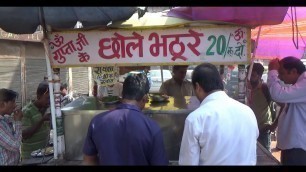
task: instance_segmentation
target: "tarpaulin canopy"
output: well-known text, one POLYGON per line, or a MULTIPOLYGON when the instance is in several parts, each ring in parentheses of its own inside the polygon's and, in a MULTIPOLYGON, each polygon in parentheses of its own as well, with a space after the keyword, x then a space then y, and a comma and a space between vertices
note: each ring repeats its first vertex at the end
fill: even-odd
MULTIPOLYGON (((39 25, 42 25, 46 34, 46 27, 50 26, 51 28, 62 29, 73 29, 78 22, 82 22, 83 28, 89 28, 101 26, 106 26, 111 22, 129 19, 136 11, 138 7, 0 7, 0 27, 7 32, 18 34, 30 34, 34 33, 39 25)), ((53 80, 56 82, 49 82, 50 102, 52 122, 53 132, 54 159, 58 159, 58 155, 62 156, 65 150, 64 136, 61 111, 59 106, 55 104, 60 104, 60 94, 53 94, 56 92, 60 92, 59 87, 54 87, 60 85, 60 82, 58 74, 53 75, 50 63, 48 51, 48 38, 43 40, 46 55, 47 71, 49 81, 53 80)))
POLYGON ((40 19, 43 17, 47 26, 51 26, 51 28, 64 29, 73 29, 77 22, 81 22, 84 28, 101 26, 105 26, 111 22, 123 20, 123 21, 131 17, 136 11, 138 7, 4 7, 0 7, 0 27, 7 32, 18 34, 31 34, 36 31, 38 26, 42 24, 40 19), (40 8, 44 11, 41 18, 40 12, 40 8))
POLYGON ((150 29, 155 28, 159 28, 174 27, 188 24, 189 23, 193 23, 193 21, 179 18, 172 17, 168 17, 166 12, 158 12, 150 13, 152 12, 147 12, 140 18, 139 18, 137 12, 133 15, 127 20, 123 22, 117 21, 119 22, 112 22, 112 24, 108 25, 108 27, 113 28, 136 29, 135 28, 141 29, 145 29, 150 28, 150 29))
MULTIPOLYGON (((257 59, 270 59, 277 58, 281 59, 287 56, 293 56, 301 58, 305 55, 306 39, 306 7, 292 7, 287 11, 284 21, 280 24, 271 26, 262 26, 260 36, 257 47, 256 56, 257 59), (294 8, 297 10, 295 14, 294 8), (296 18, 296 26, 295 23, 295 16, 296 18), (293 9, 291 14, 291 8, 293 9)), ((252 39, 256 39, 258 34, 259 28, 255 28, 257 29, 252 30, 252 39)))
POLYGON ((235 24, 248 26, 253 28, 262 25, 273 25, 278 24, 282 22, 287 11, 288 7, 177 7, 170 10, 167 15, 169 16, 186 19, 191 20, 204 20, 214 22, 225 22, 235 24))

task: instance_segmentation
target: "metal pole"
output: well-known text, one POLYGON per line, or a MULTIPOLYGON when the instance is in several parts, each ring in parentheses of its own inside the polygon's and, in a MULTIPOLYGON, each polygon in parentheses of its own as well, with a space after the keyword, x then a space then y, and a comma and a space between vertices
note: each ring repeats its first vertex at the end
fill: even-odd
POLYGON ((72 69, 70 66, 68 69, 68 74, 69 88, 68 86, 69 91, 68 89, 70 95, 73 96, 73 91, 74 93, 73 89, 74 90, 73 86, 73 82, 71 81, 73 81, 72 74, 72 69))
POLYGON ((20 61, 21 59, 21 107, 24 107, 26 103, 26 95, 27 97, 26 88, 26 71, 25 54, 25 46, 23 42, 21 45, 20 61))
POLYGON ((255 58, 257 47, 260 35, 261 30, 261 26, 260 25, 259 29, 256 41, 254 47, 254 51, 252 55, 251 62, 249 70, 250 72, 248 74, 247 79, 249 82, 251 75, 253 66, 255 58))
POLYGON ((58 159, 58 150, 57 133, 56 121, 55 110, 55 105, 53 89, 53 83, 49 81, 52 81, 52 73, 51 66, 48 53, 48 41, 46 37, 43 40, 44 47, 45 51, 46 62, 49 85, 50 103, 51 115, 52 119, 53 135, 53 139, 54 155, 54 159, 58 159))
POLYGON ((87 95, 92 96, 93 96, 92 92, 93 88, 93 82, 92 71, 92 67, 88 67, 88 82, 89 80, 88 84, 89 88, 88 90, 89 94, 87 95))
POLYGON ((161 80, 162 84, 164 81, 163 74, 163 70, 162 66, 160 66, 161 76, 161 80))

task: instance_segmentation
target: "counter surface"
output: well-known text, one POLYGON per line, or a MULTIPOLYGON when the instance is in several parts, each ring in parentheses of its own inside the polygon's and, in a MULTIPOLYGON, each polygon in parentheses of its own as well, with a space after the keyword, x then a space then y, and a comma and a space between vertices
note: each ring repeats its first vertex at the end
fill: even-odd
MULTIPOLYGON (((64 119, 65 145, 65 161, 82 161, 82 150, 83 144, 86 136, 89 123, 94 116, 100 113, 114 108, 118 104, 109 105, 105 105, 93 97, 89 97, 85 98, 80 98, 74 101, 63 108, 62 111, 64 119)), ((144 114, 156 121, 159 125, 163 133, 166 152, 171 163, 173 166, 177 161, 179 156, 179 152, 184 126, 185 120, 189 113, 195 109, 189 108, 188 110, 190 97, 185 97, 184 102, 177 102, 174 98, 170 97, 168 102, 156 103, 149 101, 146 105, 145 109, 143 110, 144 114)), ((264 148, 259 144, 257 154, 258 165, 277 165, 277 161, 270 152, 264 152, 264 148)))
MULTIPOLYGON (((257 166, 275 166, 280 165, 280 162, 269 152, 261 145, 258 142, 257 144, 257 166)), ((60 159, 56 160, 52 159, 47 161, 43 163, 39 163, 41 162, 41 158, 31 158, 35 160, 28 160, 27 163, 23 163, 22 165, 30 165, 29 163, 32 162, 36 163, 31 165, 53 165, 59 166, 72 165, 76 166, 78 165, 82 165, 82 160, 68 160, 60 159)), ((171 166, 175 166, 178 165, 178 161, 169 161, 169 165, 171 166)))
MULTIPOLYGON (((168 101, 160 102, 154 102, 150 97, 148 102, 143 110, 144 113, 189 113, 193 111, 195 106, 191 106, 190 101, 191 96, 185 96, 184 99, 177 99, 173 97, 169 97, 168 101)), ((62 107, 62 111, 75 110, 99 110, 103 111, 112 109, 116 107, 120 102, 112 104, 106 104, 102 102, 95 97, 81 97, 70 103, 63 108, 62 107)), ((195 98, 194 96, 193 99, 195 98)))

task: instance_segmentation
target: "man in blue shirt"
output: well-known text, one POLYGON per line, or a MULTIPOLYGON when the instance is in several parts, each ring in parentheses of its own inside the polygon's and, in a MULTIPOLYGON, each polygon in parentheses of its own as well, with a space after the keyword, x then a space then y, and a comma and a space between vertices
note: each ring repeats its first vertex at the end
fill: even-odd
POLYGON ((141 75, 131 75, 126 78, 123 85, 122 98, 123 98, 122 103, 116 109, 99 114, 92 119, 89 126, 87 135, 83 149, 84 157, 84 164, 87 165, 168 165, 169 162, 166 156, 162 132, 157 123, 145 115, 141 112, 148 100, 147 94, 149 90, 148 80, 144 75, 140 74, 141 75))

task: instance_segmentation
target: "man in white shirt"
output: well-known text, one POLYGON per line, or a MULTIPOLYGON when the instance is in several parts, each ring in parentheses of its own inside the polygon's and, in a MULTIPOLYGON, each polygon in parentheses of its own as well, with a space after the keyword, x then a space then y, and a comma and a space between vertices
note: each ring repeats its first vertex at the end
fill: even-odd
POLYGON ((259 133, 255 115, 249 107, 231 98, 223 91, 224 89, 223 83, 217 69, 213 64, 205 63, 196 67, 192 75, 192 83, 197 97, 201 103, 199 108, 189 114, 185 121, 184 129, 179 156, 179 165, 256 165, 256 156, 257 140, 259 133))
POLYGON ((297 58, 289 56, 284 58, 281 60, 275 59, 270 61, 269 66, 268 78, 267 82, 271 96, 274 101, 282 103, 287 103, 284 109, 284 113, 281 113, 275 122, 271 127, 272 132, 278 125, 277 134, 277 148, 281 149, 281 163, 284 165, 306 165, 306 71, 305 66, 301 60, 297 58), (282 84, 281 81, 283 81, 286 85, 282 84))

